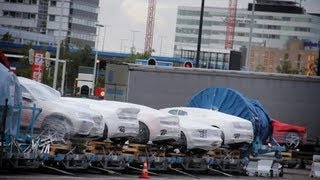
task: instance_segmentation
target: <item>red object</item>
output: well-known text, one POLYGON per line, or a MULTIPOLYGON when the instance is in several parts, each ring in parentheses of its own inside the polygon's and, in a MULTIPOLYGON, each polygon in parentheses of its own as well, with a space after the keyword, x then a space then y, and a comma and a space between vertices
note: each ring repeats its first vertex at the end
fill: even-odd
POLYGON ((226 21, 226 32, 225 45, 225 49, 233 49, 234 35, 236 19, 237 4, 237 0, 229 0, 228 15, 226 21))
POLYGON ((190 62, 185 62, 184 65, 185 68, 192 68, 192 63, 190 62))
POLYGON ((149 0, 148 12, 146 28, 145 43, 144 51, 146 52, 152 50, 153 39, 154 27, 155 16, 156 8, 156 0, 149 0))
POLYGON ((31 79, 39 82, 42 82, 44 69, 44 61, 43 56, 44 58, 44 53, 42 52, 36 52, 33 54, 35 54, 34 56, 35 58, 33 63, 32 66, 31 79))
POLYGON ((105 93, 105 89, 102 87, 97 87, 95 88, 95 92, 94 96, 100 97, 104 97, 105 93))
POLYGON ((8 60, 4 53, 1 51, 0 52, 0 63, 1 63, 6 67, 9 69, 10 69, 10 65, 8 60))
POLYGON ((285 123, 278 120, 273 119, 272 121, 273 129, 273 136, 278 143, 287 145, 288 147, 291 146, 290 148, 293 149, 297 148, 297 147, 306 143, 307 135, 307 130, 305 127, 296 125, 290 124, 285 123))
POLYGON ((148 170, 147 161, 145 158, 143 165, 143 167, 141 175, 140 174, 139 178, 149 179, 150 177, 148 174, 148 170))

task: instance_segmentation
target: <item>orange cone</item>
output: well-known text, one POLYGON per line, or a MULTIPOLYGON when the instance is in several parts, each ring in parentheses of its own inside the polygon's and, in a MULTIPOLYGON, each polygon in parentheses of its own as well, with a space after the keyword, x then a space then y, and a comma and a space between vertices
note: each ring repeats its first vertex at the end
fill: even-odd
POLYGON ((140 174, 139 178, 149 179, 150 177, 148 174, 148 170, 147 161, 145 158, 143 165, 143 167, 141 175, 140 174))

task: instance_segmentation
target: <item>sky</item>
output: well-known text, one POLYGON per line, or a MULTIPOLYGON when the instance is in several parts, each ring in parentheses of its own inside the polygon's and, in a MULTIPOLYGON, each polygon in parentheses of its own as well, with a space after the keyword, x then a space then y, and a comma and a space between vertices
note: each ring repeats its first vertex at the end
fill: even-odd
MULTIPOLYGON (((100 6, 98 19, 98 23, 104 25, 104 27, 100 28, 98 40, 98 50, 128 53, 133 44, 138 52, 143 52, 144 46, 148 6, 148 0, 100 0, 100 6)), ((153 47, 155 51, 153 55, 167 56, 172 57, 173 53, 174 40, 176 23, 177 10, 178 6, 190 6, 201 7, 201 0, 157 0, 154 30, 153 47)), ((307 12, 320 13, 320 0, 302 0, 302 5, 306 8, 307 12)), ((229 0, 205 0, 205 7, 227 7, 229 0)), ((238 0, 238 8, 247 8, 247 4, 253 0, 238 0)), ((300 2, 300 0, 295 1, 300 2)))

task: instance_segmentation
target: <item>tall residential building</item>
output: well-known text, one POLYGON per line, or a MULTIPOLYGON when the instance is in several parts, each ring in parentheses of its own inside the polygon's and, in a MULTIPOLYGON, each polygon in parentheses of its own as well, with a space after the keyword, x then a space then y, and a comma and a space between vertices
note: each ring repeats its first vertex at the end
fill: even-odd
MULTIPOLYGON (((320 40, 320 14, 307 14, 303 7, 299 7, 294 1, 282 0, 277 1, 273 0, 257 0, 255 10, 253 23, 252 46, 262 46, 274 48, 286 48, 288 40, 297 39, 307 43, 313 42, 314 43, 320 40)), ((175 39, 174 56, 178 58, 181 54, 181 50, 197 49, 199 23, 200 11, 200 7, 190 7, 180 6, 177 13, 176 32, 175 39)), ((224 49, 226 32, 226 19, 228 12, 228 8, 205 7, 204 12, 204 16, 202 36, 202 42, 201 51, 215 51, 215 49, 224 49)), ((237 50, 244 46, 248 47, 249 43, 252 9, 252 4, 248 4, 248 9, 237 9, 236 19, 236 23, 233 48, 237 50)))
MULTIPOLYGON (((23 36, 27 30, 27 32, 37 34, 47 35, 48 39, 48 44, 51 44, 51 37, 54 36, 56 41, 59 36, 62 40, 66 40, 70 47, 81 47, 88 45, 93 48, 95 46, 96 30, 96 23, 98 18, 99 0, 0 0, 0 25, 4 28, 16 29, 12 31, 14 32, 18 31, 22 33, 13 33, 21 35, 12 37, 21 43, 25 43, 25 41, 32 40, 29 36, 23 36)), ((44 44, 47 39, 44 38, 39 40, 44 44)))

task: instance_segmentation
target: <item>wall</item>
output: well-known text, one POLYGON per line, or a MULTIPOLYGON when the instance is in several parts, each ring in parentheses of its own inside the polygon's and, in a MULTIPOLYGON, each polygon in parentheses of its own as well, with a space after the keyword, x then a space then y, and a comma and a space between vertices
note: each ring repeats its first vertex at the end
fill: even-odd
POLYGON ((173 106, 185 106, 190 98, 202 89, 213 86, 218 87, 228 87, 236 90, 248 97, 259 100, 265 107, 272 117, 282 121, 305 126, 308 128, 308 137, 320 137, 320 131, 316 128, 320 128, 320 118, 319 114, 320 102, 320 77, 297 76, 276 74, 256 73, 252 73, 235 71, 183 69, 184 68, 166 68, 129 65, 129 79, 127 99, 130 102, 141 104, 157 108, 161 108, 173 106))

